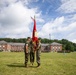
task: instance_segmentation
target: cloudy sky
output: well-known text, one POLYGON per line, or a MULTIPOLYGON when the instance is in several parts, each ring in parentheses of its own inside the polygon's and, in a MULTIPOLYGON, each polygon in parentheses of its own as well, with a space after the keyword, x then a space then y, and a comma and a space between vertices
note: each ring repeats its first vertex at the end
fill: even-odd
POLYGON ((33 22, 31 18, 32 17, 36 16, 37 28, 39 38, 40 37, 44 38, 57 39, 61 40, 62 39, 68 39, 68 40, 76 43, 76 0, 0 0, 0 38, 25 38, 29 36, 31 37, 32 36, 33 22), (50 33, 50 37, 49 35, 50 33))

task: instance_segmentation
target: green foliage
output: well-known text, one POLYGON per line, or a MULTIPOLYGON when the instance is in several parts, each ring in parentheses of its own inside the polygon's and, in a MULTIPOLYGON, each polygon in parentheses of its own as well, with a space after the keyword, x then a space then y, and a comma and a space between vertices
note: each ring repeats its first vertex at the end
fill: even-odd
POLYGON ((0 41, 3 40, 7 42, 14 42, 25 43, 26 39, 27 38, 18 38, 20 39, 12 38, 0 38, 0 41))
POLYGON ((63 49, 71 51, 75 51, 75 47, 73 43, 65 39, 62 39, 61 41, 63 45, 63 49))
POLYGON ((68 53, 63 54, 65 53, 42 53, 41 56, 41 65, 38 69, 36 66, 37 66, 36 60, 35 62, 33 66, 32 66, 29 61, 28 66, 28 68, 25 68, 24 65, 24 53, 22 52, 17 52, 19 53, 15 52, 0 52, 0 75, 76 75, 76 52, 68 53))
POLYGON ((66 50, 65 47, 64 43, 62 46, 62 50, 66 50))
POLYGON ((74 49, 75 52, 76 50, 76 43, 73 43, 74 49))

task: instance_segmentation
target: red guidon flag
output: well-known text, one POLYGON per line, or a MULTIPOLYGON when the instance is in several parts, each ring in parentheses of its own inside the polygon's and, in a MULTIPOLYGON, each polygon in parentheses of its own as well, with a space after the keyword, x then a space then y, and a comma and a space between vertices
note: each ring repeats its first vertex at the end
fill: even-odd
POLYGON ((32 38, 33 42, 36 42, 38 39, 37 33, 36 24, 35 15, 34 18, 31 17, 34 22, 33 30, 32 34, 32 38))

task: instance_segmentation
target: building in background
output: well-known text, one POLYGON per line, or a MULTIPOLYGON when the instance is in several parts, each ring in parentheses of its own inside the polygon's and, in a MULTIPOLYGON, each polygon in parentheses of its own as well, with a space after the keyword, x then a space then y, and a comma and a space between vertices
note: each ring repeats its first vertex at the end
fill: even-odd
POLYGON ((5 51, 14 52, 19 52, 24 51, 24 43, 8 43, 4 41, 0 41, 0 51, 4 51, 7 52, 5 51))
POLYGON ((9 43, 9 44, 11 47, 10 51, 13 52, 20 52, 24 51, 24 43, 9 43))
POLYGON ((54 42, 53 43, 52 42, 50 46, 51 52, 55 52, 62 51, 62 44, 54 42))
POLYGON ((4 41, 0 41, 0 51, 8 51, 8 47, 7 49, 8 46, 8 43, 4 41))
MULTIPOLYGON (((8 43, 5 41, 0 41, 0 51, 4 51, 7 52, 5 51, 14 52, 23 52, 24 50, 24 44, 26 43, 8 43)), ((55 52, 62 51, 62 44, 54 42, 50 44, 41 44, 41 51, 44 52, 55 52)))
POLYGON ((48 44, 41 44, 41 51, 44 52, 50 52, 51 48, 50 50, 50 45, 48 44))

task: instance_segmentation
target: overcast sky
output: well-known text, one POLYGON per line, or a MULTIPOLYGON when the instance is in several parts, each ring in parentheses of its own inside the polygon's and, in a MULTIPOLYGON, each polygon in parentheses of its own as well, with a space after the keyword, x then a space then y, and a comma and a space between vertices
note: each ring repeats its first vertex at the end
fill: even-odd
POLYGON ((61 40, 62 39, 68 39, 68 40, 76 43, 76 0, 0 0, 0 38, 25 38, 29 36, 31 37, 32 36, 33 22, 31 18, 32 17, 36 16, 37 28, 38 33, 38 37, 46 38, 57 39, 61 40), (50 33, 50 37, 49 35, 50 33))

